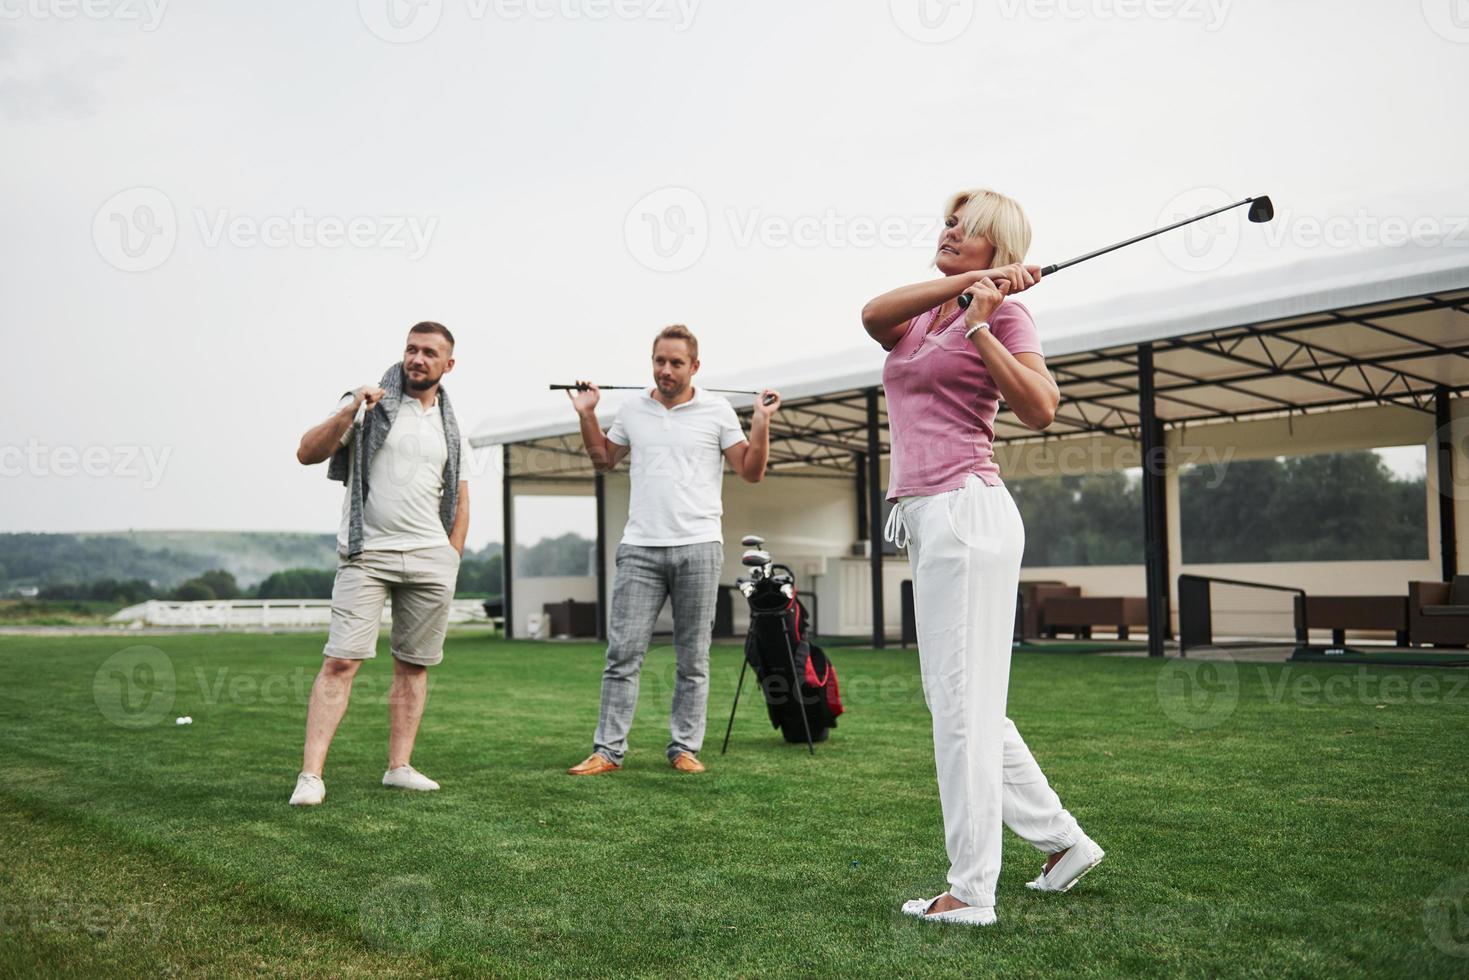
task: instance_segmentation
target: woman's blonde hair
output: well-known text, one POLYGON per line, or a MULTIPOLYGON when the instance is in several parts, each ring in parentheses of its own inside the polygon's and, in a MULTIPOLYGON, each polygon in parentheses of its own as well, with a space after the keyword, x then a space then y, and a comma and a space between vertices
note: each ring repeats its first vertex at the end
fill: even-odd
POLYGON ((988 189, 978 188, 956 192, 947 201, 943 214, 946 222, 950 216, 956 217, 970 239, 983 235, 994 245, 995 253, 992 265, 997 266, 1023 262, 1030 245, 1032 230, 1020 204, 1011 198, 988 189))

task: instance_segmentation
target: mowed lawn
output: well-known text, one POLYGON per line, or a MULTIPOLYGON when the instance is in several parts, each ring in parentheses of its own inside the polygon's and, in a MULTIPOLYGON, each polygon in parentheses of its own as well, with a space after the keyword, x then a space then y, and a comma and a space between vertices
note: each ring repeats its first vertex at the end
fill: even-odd
POLYGON ((367 665, 326 767, 327 803, 300 811, 286 805, 299 765, 305 694, 319 662, 321 636, 0 637, 0 841, 4 845, 0 975, 212 975, 1147 976, 1322 975, 1448 976, 1469 974, 1469 777, 1469 673, 1444 669, 1189 663, 1026 652, 1015 658, 1009 710, 1070 809, 1108 852, 1107 861, 1068 895, 1036 895, 1023 887, 1038 869, 1038 853, 1007 833, 995 928, 938 927, 902 917, 901 901, 942 891, 946 867, 928 721, 913 653, 833 649, 850 711, 813 759, 768 727, 757 690, 747 685, 728 756, 718 754, 740 661, 736 647, 715 648, 705 776, 677 775, 663 760, 674 658, 666 646, 650 653, 628 766, 612 776, 575 780, 563 772, 587 753, 597 711, 601 650, 594 645, 510 643, 457 634, 433 682, 414 764, 444 784, 436 795, 384 790, 388 656, 367 665))

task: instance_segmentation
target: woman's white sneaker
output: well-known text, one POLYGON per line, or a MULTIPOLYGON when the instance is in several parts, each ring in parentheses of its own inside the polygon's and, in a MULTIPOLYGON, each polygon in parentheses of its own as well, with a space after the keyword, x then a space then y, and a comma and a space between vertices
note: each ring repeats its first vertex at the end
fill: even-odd
POLYGON ((295 789, 289 801, 291 806, 310 806, 317 805, 323 802, 325 794, 324 782, 321 777, 303 772, 299 775, 295 789))
POLYGON ((1084 875, 1099 864, 1105 856, 1105 851, 1087 836, 1083 835, 1048 871, 1043 870, 1040 876, 1026 884, 1029 889, 1048 892, 1066 892, 1084 875))
POLYGON ((440 785, 436 782, 420 773, 411 766, 402 766, 386 771, 382 782, 384 786, 389 787, 423 791, 435 791, 440 789, 440 785))

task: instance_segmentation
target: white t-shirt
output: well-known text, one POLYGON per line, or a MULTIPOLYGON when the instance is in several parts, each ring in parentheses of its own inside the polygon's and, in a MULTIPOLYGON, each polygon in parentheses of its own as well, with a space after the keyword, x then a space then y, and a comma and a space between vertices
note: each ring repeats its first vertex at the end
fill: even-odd
MULTIPOLYGON (((438 400, 426 410, 417 398, 405 397, 400 403, 393 426, 372 459, 363 514, 363 547, 367 550, 406 551, 448 544, 448 535, 439 516, 443 487, 443 471, 447 458, 447 444, 438 400)), ((350 490, 344 497, 338 539, 338 550, 345 552, 348 546, 351 500, 350 490)), ((469 465, 471 448, 461 432, 461 480, 469 465)), ((351 445, 356 427, 347 429, 340 444, 351 445)), ((338 412, 352 402, 350 395, 338 402, 338 412)), ((358 465, 355 446, 351 465, 358 465)))
POLYGON ((722 541, 722 509, 723 451, 746 440, 740 421, 727 399, 695 389, 693 398, 669 410, 655 399, 651 387, 644 396, 623 404, 606 437, 618 445, 629 446, 630 505, 622 543, 646 546, 669 546, 722 541))

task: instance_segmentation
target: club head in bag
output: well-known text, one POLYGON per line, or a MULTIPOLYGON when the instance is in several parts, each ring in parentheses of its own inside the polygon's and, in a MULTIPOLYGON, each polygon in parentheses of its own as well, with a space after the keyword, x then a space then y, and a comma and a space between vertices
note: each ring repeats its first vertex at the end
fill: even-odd
POLYGON ((1271 198, 1267 195, 1253 199, 1248 212, 1248 220, 1255 223, 1266 223, 1272 220, 1275 214, 1271 198))
POLYGON ((750 550, 745 552, 742 558, 742 565, 749 567, 762 567, 771 563, 771 559, 770 553, 760 550, 750 550))

